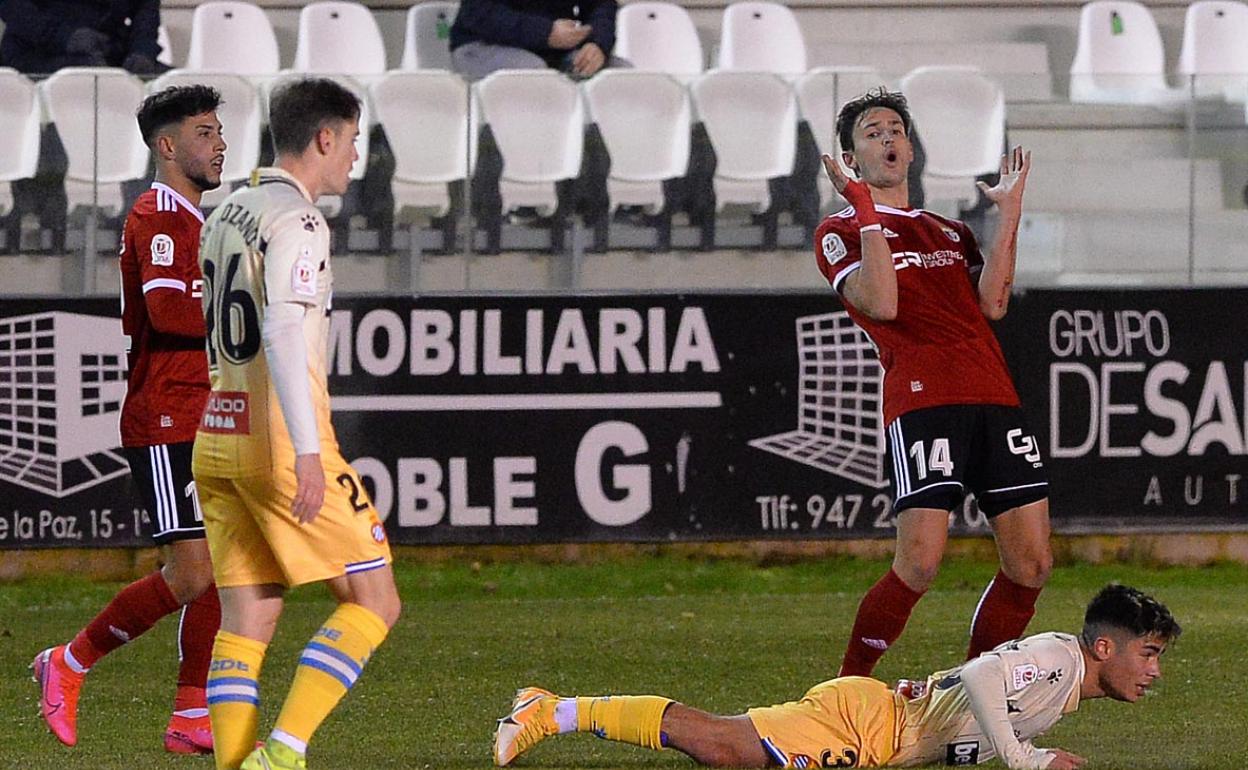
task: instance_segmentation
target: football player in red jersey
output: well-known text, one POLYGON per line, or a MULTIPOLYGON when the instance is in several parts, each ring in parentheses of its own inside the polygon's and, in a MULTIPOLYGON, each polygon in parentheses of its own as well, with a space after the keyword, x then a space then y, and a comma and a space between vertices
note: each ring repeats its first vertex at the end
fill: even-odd
POLYGON ((881 88, 843 106, 836 125, 844 163, 859 178, 850 180, 831 156, 823 156, 826 172, 851 206, 825 219, 816 230, 815 249, 819 269, 843 300, 849 314, 876 344, 884 374, 881 399, 892 461, 897 542, 892 569, 867 592, 858 610, 839 675, 870 675, 878 659, 900 635, 915 604, 935 579, 945 548, 950 513, 972 492, 992 527, 1001 567, 983 594, 972 620, 968 659, 1023 634, 1052 565, 1046 477, 1038 443, 1028 426, 998 342, 988 323, 1005 315, 1015 270, 1016 238, 1031 155, 1017 147, 1003 157, 998 184, 979 188, 998 207, 1000 223, 988 254, 982 254, 970 229, 962 222, 908 207, 907 169, 912 159, 911 122, 904 96, 881 88))
POLYGON ((192 445, 209 389, 201 303, 202 281, 197 256, 203 215, 199 209, 202 192, 219 187, 226 146, 216 112, 222 99, 214 88, 195 85, 169 87, 147 97, 136 114, 140 130, 155 158, 155 183, 137 199, 125 222, 121 248, 122 326, 129 343, 128 390, 119 421, 122 441, 133 476, 152 521, 154 541, 162 547, 164 567, 122 589, 104 609, 68 643, 40 652, 31 667, 41 687, 41 714, 60 742, 72 746, 77 742, 77 700, 86 672, 103 656, 150 629, 163 616, 182 609, 179 633, 180 666, 174 711, 163 738, 166 749, 176 753, 207 753, 213 750, 204 687, 220 613, 202 519, 190 465, 192 445))

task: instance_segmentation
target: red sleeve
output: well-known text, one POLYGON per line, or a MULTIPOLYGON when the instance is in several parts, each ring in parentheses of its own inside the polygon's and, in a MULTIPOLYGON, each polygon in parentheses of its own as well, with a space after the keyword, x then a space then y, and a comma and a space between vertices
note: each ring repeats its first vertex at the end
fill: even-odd
POLYGON ((861 265, 861 234, 854 219, 828 216, 816 230, 814 240, 815 257, 820 271, 831 286, 840 294, 846 277, 861 265))
POLYGON ((135 250, 134 257, 138 266, 144 300, 152 326, 160 333, 203 339, 206 333, 200 298, 201 278, 197 260, 199 228, 197 219, 194 227, 189 226, 178 212, 158 212, 147 216, 135 217, 131 223, 134 228, 132 240, 135 250))

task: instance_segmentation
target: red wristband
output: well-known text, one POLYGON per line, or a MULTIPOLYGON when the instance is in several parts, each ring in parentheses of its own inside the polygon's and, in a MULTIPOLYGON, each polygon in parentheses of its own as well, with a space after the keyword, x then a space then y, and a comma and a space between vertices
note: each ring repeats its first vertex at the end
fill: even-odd
POLYGON ((882 225, 867 185, 860 181, 850 181, 846 188, 841 194, 855 209, 855 216, 860 228, 882 225))

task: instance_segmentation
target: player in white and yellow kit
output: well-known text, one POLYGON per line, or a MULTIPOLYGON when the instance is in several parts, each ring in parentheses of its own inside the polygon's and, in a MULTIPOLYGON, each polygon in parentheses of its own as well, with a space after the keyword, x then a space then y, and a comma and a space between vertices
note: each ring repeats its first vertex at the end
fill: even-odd
POLYGON ((1162 603, 1132 588, 1110 584, 1089 603, 1081 636, 1048 632, 1005 644, 955 668, 931 675, 912 699, 895 693, 882 682, 866 677, 842 677, 815 686, 798 701, 749 711, 741 716, 717 716, 656 696, 610 696, 594 698, 561 698, 532 686, 518 691, 511 714, 498 721, 494 762, 501 767, 548 736, 568 732, 585 732, 654 749, 670 747, 684 752, 703 765, 718 767, 907 767, 932 764, 973 765, 999 756, 1012 770, 1069 770, 1083 766, 1085 759, 1060 749, 1039 749, 1030 742, 1087 699, 1103 697, 1136 702, 1160 674, 1159 657, 1182 629, 1162 603))
POLYGON ((359 102, 348 90, 324 78, 284 83, 272 94, 270 124, 277 156, 275 167, 256 170, 249 186, 233 193, 204 223, 200 252, 212 391, 196 438, 193 461, 222 608, 222 625, 215 643, 207 691, 217 768, 249 770, 303 768, 310 736, 347 692, 397 619, 400 608, 386 535, 357 473, 342 459, 331 423, 326 361, 332 275, 327 224, 314 204, 321 194, 343 194, 356 153, 359 102), (279 617, 286 588, 325 580, 340 603, 304 649, 289 694, 267 743, 254 750, 259 706, 258 674, 279 617))

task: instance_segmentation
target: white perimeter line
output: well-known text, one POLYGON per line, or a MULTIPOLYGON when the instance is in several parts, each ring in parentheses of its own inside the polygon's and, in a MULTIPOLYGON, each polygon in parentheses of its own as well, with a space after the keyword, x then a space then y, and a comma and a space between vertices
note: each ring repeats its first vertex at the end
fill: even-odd
POLYGON ((688 392, 566 394, 560 393, 535 394, 407 395, 347 396, 332 398, 332 410, 337 412, 382 411, 499 411, 556 410, 654 409, 713 408, 723 406, 720 393, 713 391, 688 392))

